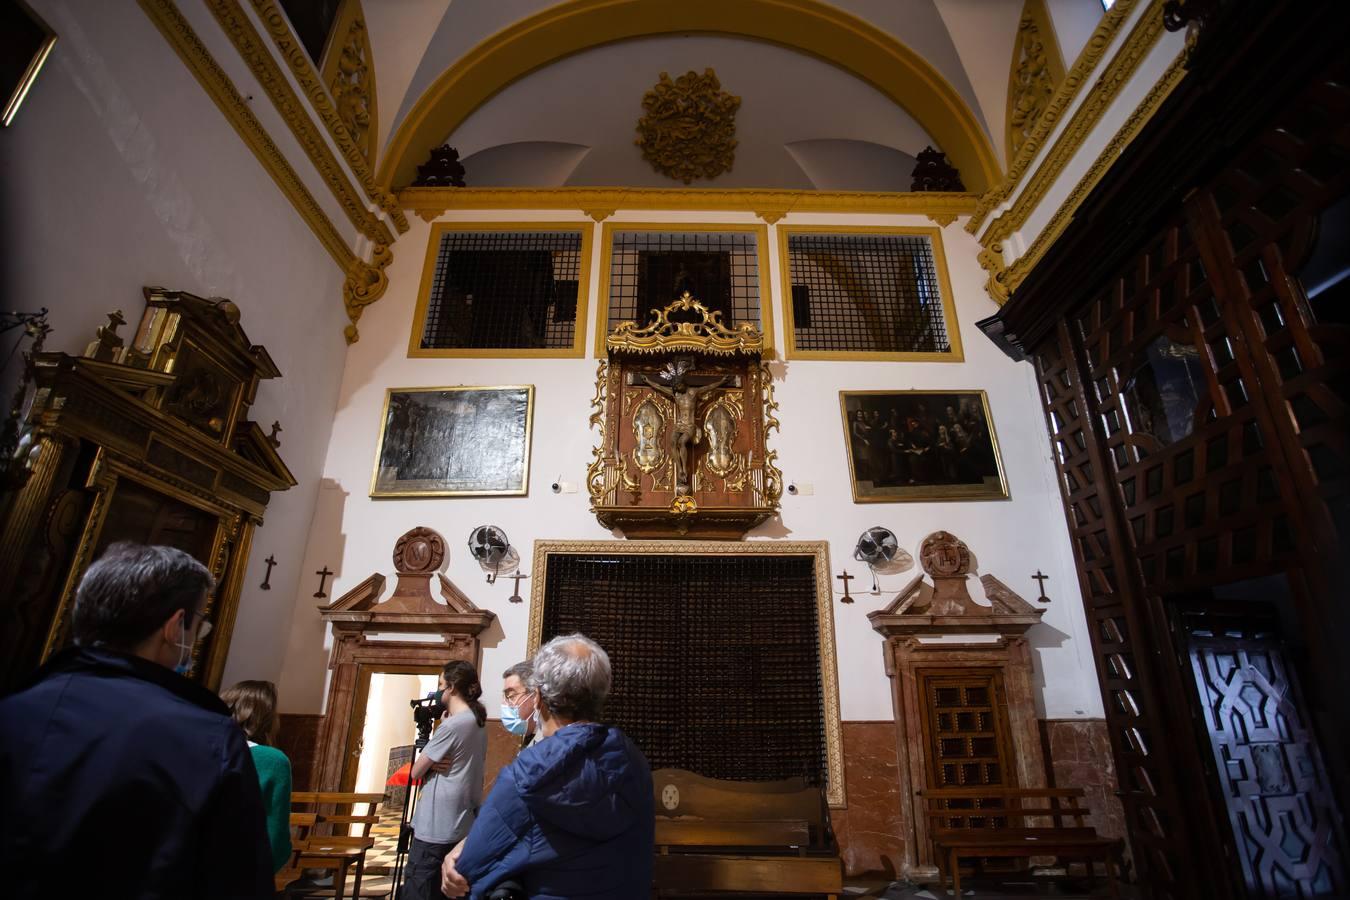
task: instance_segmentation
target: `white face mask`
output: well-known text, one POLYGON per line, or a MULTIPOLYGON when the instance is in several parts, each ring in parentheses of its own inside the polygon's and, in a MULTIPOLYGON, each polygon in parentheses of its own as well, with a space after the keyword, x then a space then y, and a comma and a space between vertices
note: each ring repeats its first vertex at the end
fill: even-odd
POLYGON ((186 615, 180 622, 181 640, 176 643, 180 650, 180 656, 178 662, 174 667, 174 671, 181 675, 187 675, 192 667, 191 653, 193 648, 193 642, 188 640, 187 619, 186 615))

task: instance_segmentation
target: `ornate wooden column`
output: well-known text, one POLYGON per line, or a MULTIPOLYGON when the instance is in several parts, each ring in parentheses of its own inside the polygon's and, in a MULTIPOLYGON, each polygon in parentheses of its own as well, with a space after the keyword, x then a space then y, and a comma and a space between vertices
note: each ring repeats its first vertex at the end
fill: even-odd
POLYGON ((1039 621, 1044 611, 1034 608, 991 574, 979 577, 990 606, 977 603, 969 594, 970 554, 964 542, 942 530, 926 538, 920 551, 921 563, 931 582, 918 575, 886 608, 868 614, 874 629, 885 637, 884 661, 891 680, 900 754, 900 832, 904 845, 901 873, 915 879, 936 878, 923 804, 917 793, 925 788, 967 786, 1041 787, 1047 783, 1031 683, 1032 663, 1024 631, 1039 621))
POLYGON ((351 751, 361 735, 371 674, 378 672, 408 672, 440 667, 455 658, 479 665, 480 647, 478 636, 492 623, 496 614, 478 608, 439 571, 446 560, 445 538, 431 528, 416 527, 399 538, 392 553, 397 582, 390 598, 381 602, 386 577, 377 572, 330 604, 320 607, 320 616, 333 627, 334 643, 330 663, 332 674, 319 741, 317 790, 339 791, 351 761, 351 751), (375 634, 440 635, 440 641, 370 639, 375 634), (431 597, 431 580, 435 576, 443 603, 431 597))

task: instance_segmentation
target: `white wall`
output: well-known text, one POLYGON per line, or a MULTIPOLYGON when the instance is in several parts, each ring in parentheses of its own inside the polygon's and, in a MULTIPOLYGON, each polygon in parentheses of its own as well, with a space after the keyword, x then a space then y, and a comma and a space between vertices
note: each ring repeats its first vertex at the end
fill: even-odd
POLYGON ((59 41, 11 127, 0 131, 1 208, 8 259, 0 276, 0 289, 9 308, 51 308, 49 349, 78 354, 111 309, 121 308, 130 324, 121 331, 128 339, 144 307, 141 287, 153 285, 235 300, 250 339, 267 347, 285 377, 261 385, 251 418, 268 425, 276 418, 283 425, 281 453, 300 485, 274 497, 255 540, 224 679, 226 684, 245 678, 278 679, 309 525, 329 436, 344 355, 341 271, 139 7, 130 0, 111 2, 36 0, 32 4, 59 34, 59 41), (278 559, 270 593, 258 590, 269 553, 278 559))
MULTIPOLYGON (((1042 624, 1031 631, 1042 714, 1053 717, 1101 716, 1101 707, 1046 429, 1030 365, 1012 363, 973 324, 996 310, 982 289, 984 275, 976 261, 977 244, 957 222, 944 229, 943 236, 966 358, 964 363, 844 363, 795 361, 775 364, 783 434, 770 437, 787 479, 815 486, 813 496, 784 496, 781 522, 765 523, 756 539, 829 540, 832 571, 866 571, 850 557, 857 536, 868 526, 882 523, 895 531, 912 554, 927 534, 945 528, 968 542, 983 573, 993 573, 1029 599, 1037 597, 1031 576, 1038 568, 1048 574, 1051 602, 1042 624), (883 504, 852 503, 838 399, 839 390, 880 388, 987 389, 1010 488, 1009 501, 883 504)), ((464 360, 407 358, 407 347, 423 264, 430 226, 415 217, 390 274, 389 293, 362 318, 362 341, 349 349, 319 505, 302 569, 308 573, 327 566, 335 571, 334 597, 376 572, 390 573, 392 546, 399 535, 418 524, 437 528, 450 542, 447 575, 478 605, 497 613, 501 628, 488 631, 482 668, 487 681, 524 655, 530 604, 508 604, 512 584, 505 579, 490 587, 463 544, 473 526, 501 525, 524 556, 521 568, 527 572, 536 539, 611 539, 589 511, 584 485, 577 493, 552 494, 548 486, 559 477, 581 485, 595 435, 586 425, 597 360, 464 360), (537 386, 529 497, 371 500, 368 494, 383 399, 387 387, 518 384, 537 386)), ((865 614, 886 604, 914 573, 883 578, 883 593, 834 608, 843 717, 847 720, 889 720, 893 714, 882 662, 882 640, 870 627, 865 614)), ((324 629, 314 609, 312 575, 299 588, 281 692, 288 711, 318 712, 324 700, 327 652, 324 629)), ((574 211, 460 213, 446 216, 464 221, 574 220, 595 230, 588 348, 593 346, 600 229, 574 211)), ((922 216, 791 215, 783 224, 932 225, 922 216)), ((756 222, 749 213, 618 213, 612 222, 756 222)), ((776 343, 783 345, 776 233, 769 240, 776 343)))
POLYGON ((393 747, 411 745, 416 737, 416 729, 409 701, 426 695, 437 688, 437 675, 373 673, 370 679, 361 756, 358 765, 355 791, 363 793, 384 792, 386 785, 389 752, 393 747))

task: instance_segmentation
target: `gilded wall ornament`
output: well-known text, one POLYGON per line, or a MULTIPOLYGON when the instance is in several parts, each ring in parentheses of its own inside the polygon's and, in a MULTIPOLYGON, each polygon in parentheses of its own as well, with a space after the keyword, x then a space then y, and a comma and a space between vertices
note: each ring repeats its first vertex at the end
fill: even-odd
POLYGON ((1017 46, 1010 87, 1008 119, 1008 154, 1011 159, 1034 128, 1054 95, 1056 82, 1051 66, 1049 53, 1035 17, 1025 13, 1019 23, 1017 46))
POLYGON ((356 16, 349 24, 331 75, 329 87, 337 108, 339 117, 366 157, 370 156, 370 133, 372 129, 374 109, 371 63, 371 50, 365 24, 361 16, 356 16))
POLYGON ((735 116, 742 99, 723 91, 714 70, 708 67, 701 76, 692 70, 674 80, 663 71, 658 82, 644 97, 642 103, 645 114, 638 122, 636 144, 641 148, 643 156, 657 172, 688 184, 696 178, 711 179, 731 169, 734 163, 735 139, 735 116))

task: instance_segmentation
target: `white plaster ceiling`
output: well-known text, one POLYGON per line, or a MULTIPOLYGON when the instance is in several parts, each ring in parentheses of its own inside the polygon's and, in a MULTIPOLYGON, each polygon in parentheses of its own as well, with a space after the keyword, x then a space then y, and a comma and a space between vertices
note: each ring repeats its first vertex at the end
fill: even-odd
POLYGON ((470 186, 674 186, 679 184, 652 169, 634 142, 643 96, 665 70, 674 78, 689 71, 691 60, 715 70, 724 90, 742 97, 736 117, 736 152, 734 169, 703 185, 811 189, 908 189, 916 154, 933 141, 911 116, 869 84, 822 60, 771 44, 719 36, 673 36, 624 41, 587 50, 535 71, 509 86, 478 109, 445 140, 461 152, 470 186), (558 143, 589 150, 572 156, 573 168, 564 174, 559 167, 558 143), (545 172, 561 181, 542 181, 545 172))
MULTIPOLYGON (((783 145, 811 141, 866 141, 911 155, 917 148, 877 136, 876 129, 860 125, 839 132, 813 118, 838 119, 828 107, 862 96, 858 90, 828 98, 833 104, 819 105, 823 94, 816 90, 795 105, 786 85, 777 99, 771 97, 772 86, 724 76, 734 68, 721 52, 732 38, 700 33, 681 37, 653 38, 628 43, 683 41, 680 59, 664 58, 641 72, 626 70, 596 94, 588 96, 561 85, 550 95, 535 85, 529 91, 533 99, 553 98, 551 106, 520 111, 527 120, 539 119, 541 130, 523 129, 499 111, 479 115, 502 100, 515 86, 509 86, 461 125, 454 137, 472 137, 472 147, 459 147, 463 157, 508 144, 538 144, 537 153, 550 143, 575 143, 591 149, 578 160, 568 183, 614 183, 612 177, 600 177, 603 167, 620 163, 614 104, 625 109, 629 127, 637 120, 630 103, 616 94, 619 80, 635 79, 630 91, 639 98, 663 68, 674 74, 713 66, 731 91, 752 98, 761 109, 789 109, 798 133, 788 137, 786 127, 773 129, 780 140, 774 153, 765 148, 770 136, 741 129, 740 138, 757 148, 750 157, 777 181, 756 181, 755 186, 803 185, 813 179, 805 173, 803 151, 791 153, 783 145), (560 108, 577 121, 560 133, 550 130, 560 108), (481 130, 488 120, 506 130, 492 136, 481 130)), ((965 101, 1003 164, 1008 78, 1017 25, 1025 0, 823 0, 890 34, 926 60, 965 101)), ((380 115, 375 139, 383 149, 421 96, 441 74, 492 35, 533 14, 562 4, 557 0, 363 0, 375 61, 380 115)), ((1101 16, 1101 0, 1045 0, 1067 65, 1072 63, 1101 16)), ((510 159, 529 151, 520 148, 495 154, 491 164, 492 178, 510 178, 510 159)), ((877 116, 871 102, 854 114, 859 121, 877 116)), ((790 65, 821 64, 818 60, 795 54, 790 65)), ((828 164, 812 163, 819 177, 831 181, 828 164)), ((561 67, 571 60, 561 60, 543 71, 582 73, 561 67)), ((560 158, 549 157, 551 177, 556 177, 560 158)), ((609 48, 600 47, 577 55, 584 58, 609 48)), ((824 155, 835 158, 845 154, 841 147, 824 155)), ((538 80, 538 71, 516 83, 538 80)), ((869 158, 877 154, 854 149, 869 158)), ((802 79, 786 78, 796 86, 802 79)))

